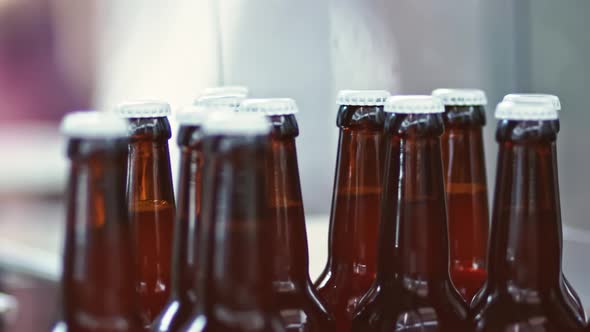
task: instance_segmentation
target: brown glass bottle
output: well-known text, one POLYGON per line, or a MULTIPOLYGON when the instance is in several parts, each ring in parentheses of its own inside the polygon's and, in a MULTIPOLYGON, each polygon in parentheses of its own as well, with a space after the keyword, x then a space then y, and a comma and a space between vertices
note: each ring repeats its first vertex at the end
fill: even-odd
POLYGON ((557 117, 556 112, 551 120, 546 115, 556 111, 550 108, 544 109, 542 104, 515 107, 514 103, 504 102, 498 106, 496 115, 500 118, 496 134, 499 146, 496 183, 489 253, 489 275, 484 287, 473 300, 471 317, 476 331, 532 330, 537 331, 579 331, 585 324, 585 320, 568 298, 567 290, 564 286, 561 268, 562 241, 561 236, 561 223, 555 143, 557 131, 554 121, 557 117), (515 115, 521 118, 524 113, 528 120, 513 120, 515 115))
POLYGON ((230 115, 208 120, 204 127, 206 135, 203 141, 204 153, 203 191, 201 215, 201 230, 198 244, 200 268, 197 278, 197 301, 192 319, 180 331, 267 331, 280 332, 284 331, 272 292, 272 257, 274 250, 272 242, 272 226, 268 218, 266 171, 268 152, 268 121, 260 114, 235 113, 230 115))
POLYGON ((277 98, 275 99, 252 99, 242 102, 239 112, 260 112, 266 115, 271 123, 270 148, 267 169, 267 202, 274 243, 272 279, 274 296, 285 327, 287 331, 322 331, 326 332, 335 331, 334 321, 316 293, 309 276, 309 261, 306 228, 297 157, 296 138, 300 133, 295 115, 297 108, 295 101, 287 98, 277 98))
MULTIPOLYGON (((441 141, 449 230, 450 260, 451 264, 450 269, 452 281, 465 300, 469 303, 475 294, 482 286, 487 276, 485 260, 487 252, 489 217, 484 148, 482 130, 486 122, 485 110, 483 105, 450 105, 448 100, 443 117, 445 128, 441 141)), ((477 91, 466 90, 463 94, 474 95, 477 91)), ((449 90, 448 95, 453 91, 455 95, 459 95, 461 90, 449 90)))
POLYGON ((136 289, 140 297, 141 312, 146 325, 150 325, 166 304, 170 294, 171 282, 171 267, 175 208, 168 142, 171 136, 171 130, 167 117, 170 108, 166 103, 140 102, 121 104, 116 110, 129 121, 129 137, 127 197, 137 257, 135 264, 137 278, 136 289))
POLYGON ((349 332, 352 317, 358 303, 375 279, 376 273, 377 240, 380 216, 380 202, 382 179, 382 150, 384 116, 383 103, 389 94, 385 92, 378 94, 369 105, 361 105, 345 100, 343 91, 340 96, 340 106, 336 123, 340 129, 339 143, 330 223, 328 257, 327 265, 315 284, 316 288, 336 320, 336 329, 340 332, 349 332))
POLYGON ((68 144, 67 153, 71 162, 69 179, 66 192, 67 212, 62 281, 61 286, 61 322, 54 327, 53 331, 87 332, 136 332, 143 331, 143 325, 139 316, 138 300, 134 290, 133 249, 131 242, 131 231, 125 197, 127 140, 122 138, 126 129, 125 123, 120 118, 110 119, 94 111, 67 115, 61 130, 70 137, 68 144), (114 130, 111 136, 105 135, 109 130, 114 130), (118 134, 116 120, 120 121, 118 134))
POLYGON ((171 299, 155 321, 154 320, 152 331, 178 331, 190 318, 196 303, 197 295, 195 291, 197 269, 199 268, 197 260, 197 246, 198 232, 200 224, 202 176, 204 158, 202 144, 203 134, 200 122, 205 116, 204 109, 185 110, 186 114, 183 118, 179 117, 180 126, 177 141, 181 151, 178 194, 178 209, 176 219, 173 264, 171 290, 171 299), (189 112, 200 113, 202 114, 188 114, 189 112))
POLYGON ((409 109, 415 112, 419 109, 429 112, 443 112, 443 106, 430 96, 397 96, 389 99, 385 109, 394 106, 398 113, 388 113, 385 125, 385 132, 387 141, 379 245, 378 273, 375 283, 361 303, 352 323, 352 331, 436 331, 445 332, 466 331, 467 306, 453 285, 449 273, 449 253, 440 137, 445 129, 441 113, 402 114, 409 109))
MULTIPOLYGON (((543 103, 555 109, 559 113, 561 110, 561 104, 559 99, 556 95, 538 94, 509 94, 504 97, 503 101, 508 101, 516 103, 543 103)), ((568 280, 565 275, 562 275, 563 285, 566 291, 568 300, 584 318, 586 314, 579 295, 574 291, 573 287, 568 280)), ((558 117, 557 119, 548 120, 555 128, 556 133, 559 133, 560 129, 560 121, 558 117)), ((557 159, 556 157, 554 166, 557 171, 557 159)), ((560 234, 558 238, 562 239, 562 234, 560 234)), ((562 215, 559 210, 559 215, 562 215)), ((557 140, 556 142, 556 149, 557 147, 557 140)), ((559 188, 557 188, 557 189, 559 193, 559 188)), ((561 226, 560 231, 561 233, 561 226)))

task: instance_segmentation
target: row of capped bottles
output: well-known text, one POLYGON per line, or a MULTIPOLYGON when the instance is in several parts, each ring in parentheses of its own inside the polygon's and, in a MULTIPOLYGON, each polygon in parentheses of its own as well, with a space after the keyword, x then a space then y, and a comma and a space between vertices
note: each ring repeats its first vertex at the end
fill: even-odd
POLYGON ((246 99, 246 90, 234 89, 210 90, 176 116, 180 126, 177 142, 181 152, 177 210, 172 189, 168 143, 171 136, 168 104, 157 102, 136 102, 121 104, 114 112, 73 113, 64 119, 61 130, 68 138, 71 163, 60 319, 54 331, 265 331, 521 331, 575 331, 586 325, 582 305, 561 271, 561 232, 555 139, 559 130, 558 99, 532 95, 510 95, 497 107, 499 156, 489 251, 488 242, 488 207, 482 132, 485 121, 485 95, 479 90, 436 90, 432 96, 390 96, 386 91, 342 91, 338 97, 339 144, 330 227, 328 265, 313 286, 309 278, 307 242, 295 143, 299 131, 295 117, 297 107, 291 99, 246 99))

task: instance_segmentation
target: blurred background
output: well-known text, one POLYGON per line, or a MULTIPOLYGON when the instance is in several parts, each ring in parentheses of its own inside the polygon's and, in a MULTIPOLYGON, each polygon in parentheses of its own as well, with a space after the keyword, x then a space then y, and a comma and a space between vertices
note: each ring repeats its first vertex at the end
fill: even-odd
MULTIPOLYGON (((246 85, 255 97, 295 97, 301 110, 298 116, 301 132, 298 144, 304 198, 308 220, 312 279, 322 270, 327 248, 327 217, 330 207, 337 139, 335 94, 341 89, 386 89, 395 94, 429 94, 432 89, 443 87, 483 88, 488 93, 488 125, 485 132, 489 188, 494 189, 495 152, 493 108, 503 95, 512 92, 556 93, 562 100, 562 129, 559 139, 559 170, 565 242, 563 263, 567 275, 586 303, 590 305, 590 286, 583 281, 588 269, 584 255, 590 251, 590 203, 590 177, 585 175, 590 166, 587 126, 590 120, 586 87, 590 86, 590 36, 587 23, 590 1, 572 0, 566 3, 549 0, 489 1, 457 0, 452 2, 399 0, 177 0, 171 1, 141 0, 0 0, 0 197, 0 294, 0 324, 10 325, 10 331, 36 331, 52 322, 59 273, 63 219, 62 193, 67 171, 63 140, 58 133, 59 120, 67 111, 92 108, 107 109, 128 98, 162 98, 177 108, 187 104, 205 87, 224 85, 246 85)), ((173 162, 177 160, 176 143, 172 140, 173 162)))

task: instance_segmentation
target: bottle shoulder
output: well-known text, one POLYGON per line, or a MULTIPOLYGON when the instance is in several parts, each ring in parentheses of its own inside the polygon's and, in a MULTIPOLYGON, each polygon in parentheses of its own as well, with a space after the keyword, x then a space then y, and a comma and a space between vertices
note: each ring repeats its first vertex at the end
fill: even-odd
POLYGON ((404 330, 413 331, 414 329, 427 331, 436 326, 438 331, 468 331, 468 323, 466 315, 466 310, 462 308, 457 310, 456 305, 449 305, 444 303, 427 305, 416 303, 410 304, 410 302, 399 302, 384 298, 368 303, 366 307, 359 308, 352 322, 352 332, 393 331, 404 330))
POLYGON ((437 324, 440 326, 457 327, 463 326, 467 320, 468 309, 466 304, 456 292, 450 283, 443 283, 439 285, 420 285, 423 287, 417 287, 394 282, 383 284, 376 282, 359 305, 353 323, 357 328, 352 331, 373 330, 394 330, 395 325, 389 326, 384 325, 397 323, 404 321, 411 325, 421 324, 425 327, 437 324), (380 324, 379 328, 371 325, 375 324, 380 324))
POLYGON ((476 327, 476 331, 489 331, 504 330, 509 327, 525 330, 542 328, 541 331, 576 331, 585 325, 585 318, 581 316, 566 304, 567 300, 563 297, 557 289, 543 292, 528 290, 522 290, 517 293, 511 292, 502 292, 485 287, 473 300, 468 320, 476 327))

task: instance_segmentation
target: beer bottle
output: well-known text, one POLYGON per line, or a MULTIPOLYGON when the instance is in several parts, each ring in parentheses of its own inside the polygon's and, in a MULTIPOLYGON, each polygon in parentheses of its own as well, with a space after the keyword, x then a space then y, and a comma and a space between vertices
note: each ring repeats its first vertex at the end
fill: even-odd
POLYGON ((377 274, 376 281, 359 306, 352 324, 352 332, 381 331, 432 331, 447 332, 466 331, 467 305, 452 284, 449 272, 449 252, 442 159, 440 138, 444 130, 443 117, 444 107, 438 98, 430 96, 396 96, 388 99, 385 108, 387 115, 385 126, 386 152, 382 203, 377 274))
POLYGON ((127 197, 137 258, 135 264, 137 280, 136 289, 140 297, 141 312, 146 325, 149 325, 165 306, 170 294, 170 278, 175 206, 173 191, 168 142, 171 136, 171 130, 167 117, 170 113, 170 106, 166 103, 155 101, 138 101, 120 104, 116 109, 119 115, 128 119, 129 131, 127 197))
MULTIPOLYGON (((509 94, 504 97, 503 101, 511 101, 515 103, 529 102, 540 103, 544 103, 554 108, 559 113, 561 110, 561 105, 560 100, 556 95, 540 94, 509 94)), ((565 275, 562 274, 562 279, 563 283, 562 286, 565 290, 567 295, 567 300, 576 308, 580 315, 586 317, 585 311, 579 296, 575 291, 565 275)), ((555 126, 557 134, 560 130, 560 120, 559 118, 552 120, 548 120, 555 126)), ((560 232, 559 238, 561 242, 563 237, 561 233, 562 230, 560 226, 559 230, 560 232)), ((556 157, 554 166, 557 171, 557 159, 556 157)), ((556 141, 556 150, 557 148, 557 139, 556 141)), ((559 215, 562 215, 559 210, 559 215)))
POLYGON ((270 153, 267 166, 267 205, 273 236, 270 240, 274 242, 272 278, 273 288, 273 295, 287 331, 335 331, 334 321, 323 304, 319 299, 309 277, 309 263, 307 237, 297 158, 295 138, 300 134, 295 114, 298 110, 295 101, 291 99, 252 99, 243 101, 239 109, 240 112, 258 112, 266 115, 271 124, 270 145, 270 153))
POLYGON ((432 95, 440 98, 445 106, 443 117, 445 131, 441 138, 442 156, 449 229, 450 261, 451 280, 468 304, 486 280, 486 263, 489 217, 485 160, 482 130, 486 123, 485 106, 487 102, 485 94, 482 90, 458 89, 438 89, 433 91, 432 95))
POLYGON ((346 332, 350 330, 352 316, 359 301, 374 281, 376 273, 377 239, 380 210, 380 202, 382 179, 382 143, 384 118, 383 105, 390 93, 383 91, 353 91, 348 90, 339 92, 338 99, 339 108, 337 118, 337 124, 340 129, 339 143, 330 221, 328 259, 326 267, 315 284, 320 295, 335 318, 337 331, 346 332))
POLYGON ((496 135, 499 146, 495 194, 493 208, 488 262, 489 262, 488 278, 482 289, 473 300, 471 318, 476 331, 532 330, 537 331, 579 331, 585 324, 585 319, 576 309, 563 286, 561 263, 562 248, 560 207, 556 163, 556 142, 557 130, 553 122, 559 117, 555 108, 544 103, 516 103, 507 101, 499 104, 496 110, 496 116, 499 120, 496 135))
POLYGON ((131 231, 125 197, 127 142, 127 123, 111 113, 101 112, 77 112, 66 115, 61 126, 62 133, 68 137, 67 154, 70 160, 70 171, 66 194, 66 225, 61 286, 61 321, 53 327, 53 331, 58 332, 70 331, 74 332, 138 332, 144 330, 139 314, 137 297, 134 290, 133 249, 131 245, 131 231))
POLYGON ((197 242, 200 224, 201 210, 201 195, 203 164, 204 159, 202 143, 203 136, 202 125, 210 112, 228 111, 228 109, 211 106, 189 106, 177 113, 177 121, 180 125, 177 142, 181 151, 178 193, 178 210, 176 216, 176 220, 173 251, 173 262, 171 286, 171 298, 165 308, 154 322, 152 330, 157 331, 176 331, 189 320, 196 302, 197 295, 195 291, 196 279, 199 266, 197 260, 197 242))
POLYGON ((272 242, 272 224, 268 221, 266 174, 266 164, 269 148, 269 123, 263 115, 254 113, 215 113, 210 116, 204 124, 203 152, 205 156, 203 176, 202 196, 201 225, 198 246, 200 267, 196 285, 197 301, 191 319, 180 331, 284 331, 272 292, 272 273, 271 258, 274 253, 272 242))

